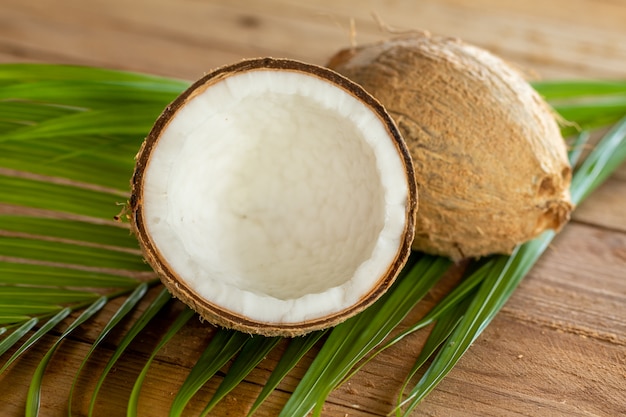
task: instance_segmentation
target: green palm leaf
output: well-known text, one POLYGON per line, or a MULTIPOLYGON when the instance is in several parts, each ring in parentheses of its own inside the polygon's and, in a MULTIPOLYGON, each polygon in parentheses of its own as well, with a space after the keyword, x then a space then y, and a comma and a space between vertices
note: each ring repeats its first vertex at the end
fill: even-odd
POLYGON ((130 253, 97 247, 84 246, 79 244, 54 241, 38 238, 0 236, 0 250, 5 256, 14 257, 25 256, 31 260, 54 262, 65 264, 73 264, 88 267, 137 271, 148 271, 149 267, 143 262, 137 253, 130 253))
MULTIPOLYGON (((31 64, 0 65, 0 279, 0 329, 0 354, 8 354, 0 373, 19 361, 21 355, 60 324, 74 309, 83 311, 44 356, 34 374, 26 410, 29 415, 37 415, 43 373, 64 338, 110 300, 122 296, 126 299, 97 336, 77 372, 82 372, 90 356, 144 297, 147 286, 156 283, 127 227, 113 220, 123 209, 134 164, 134 155, 160 111, 190 83, 185 81, 90 67, 31 64)), ((249 413, 255 412, 272 391, 312 348, 318 353, 283 410, 283 415, 305 415, 311 411, 319 414, 327 395, 383 350, 431 324, 435 325, 404 386, 431 359, 430 365, 403 400, 409 413, 440 381, 493 318, 546 247, 552 235, 548 234, 519 248, 513 256, 491 258, 469 267, 466 278, 428 313, 402 333, 393 334, 396 327, 449 266, 448 260, 416 254, 390 292, 364 313, 327 332, 318 332, 290 341, 249 413)), ((201 414, 206 414, 249 373, 280 341, 219 330, 175 396, 170 415, 181 415, 189 402, 205 383, 231 360, 231 366, 201 414)), ((536 82, 535 87, 570 124, 564 125, 564 133, 614 124, 626 114, 626 82, 584 81, 536 82)), ((579 167, 571 188, 576 202, 586 198, 626 157, 625 123, 619 124, 579 167)), ((169 302, 170 296, 164 290, 127 329, 100 378, 92 395, 89 414, 94 411, 97 394, 109 370, 129 345, 169 302)), ((141 388, 160 349, 182 329, 193 313, 184 309, 147 359, 130 395, 128 417, 141 414, 137 408, 141 388)), ((580 155, 580 143, 574 142, 574 154, 580 155)), ((76 382, 71 389, 69 409, 76 382)))
POLYGON ((248 416, 253 415, 256 411, 292 369, 296 366, 306 353, 310 351, 313 347, 328 331, 328 330, 314 332, 290 340, 278 363, 273 370, 254 403, 249 411, 248 416))
POLYGON ((587 98, 597 99, 601 97, 607 97, 621 95, 626 95, 626 84, 622 81, 594 80, 565 80, 561 81, 538 81, 533 84, 534 88, 547 99, 553 102, 566 99, 573 99, 577 101, 587 98))
POLYGON ((74 391, 77 381, 79 375, 89 359, 99 345, 106 337, 136 305, 144 296, 148 289, 148 283, 144 283, 138 286, 137 286, 107 323, 93 343, 89 351, 78 369, 70 391, 68 402, 68 412, 69 416, 72 416, 72 403, 74 391))
MULTIPOLYGON (((0 188, 2 192, 0 196, 0 203, 69 213, 103 219, 113 219, 120 211, 119 203, 124 202, 124 198, 116 193, 92 190, 76 186, 55 183, 53 178, 47 181, 42 178, 35 179, 20 177, 18 173, 11 172, 7 175, 0 175, 0 188)), ((11 219, 4 219, 7 223, 11 219)))
MULTIPOLYGON (((164 289, 163 289, 126 333, 106 365, 97 382, 91 398, 89 409, 89 416, 93 415, 99 390, 102 386, 107 375, 132 341, 170 300, 172 296, 164 289)), ((115 326, 119 321, 136 303, 143 295, 143 289, 140 289, 134 293, 136 298, 130 297, 109 322, 107 328, 115 326)))
POLYGON ((5 134, 8 132, 27 126, 35 125, 44 121, 75 113, 77 109, 43 103, 36 103, 32 102, 7 100, 8 101, 0 101, 0 133, 5 134))
MULTIPOLYGON (((0 343, 0 356, 6 352, 23 337, 32 329, 38 324, 39 320, 35 317, 29 319, 25 317, 24 323, 20 327, 16 329, 8 336, 3 339, 0 343)), ((6 332, 6 328, 2 328, 4 329, 3 334, 6 332)), ((5 367, 9 367, 6 364, 5 367)))
POLYGON ((127 228, 120 229, 119 225, 107 224, 96 224, 72 220, 58 219, 30 216, 6 216, 0 215, 0 225, 2 225, 2 230, 31 235, 36 235, 44 229, 48 238, 63 239, 69 241, 89 243, 96 245, 101 245, 113 248, 118 247, 138 250, 138 245, 136 240, 130 233, 127 228))
POLYGON ((118 134, 135 135, 140 136, 151 129, 152 122, 147 116, 156 116, 163 107, 159 105, 141 103, 143 104, 123 104, 110 108, 76 112, 71 114, 49 119, 33 125, 13 130, 0 136, 0 143, 12 141, 26 142, 35 139, 40 139, 61 136, 114 135, 118 134))
POLYGON ((397 414, 400 415, 399 407, 403 404, 403 400, 402 396, 405 392, 411 380, 421 368, 437 351, 450 337, 452 333, 458 326, 460 322, 466 313, 467 304, 471 301, 471 297, 468 297, 460 304, 455 307, 457 308, 447 310, 440 315, 435 324, 432 330, 413 366, 407 375, 404 383, 400 391, 400 396, 398 400, 399 404, 397 414))
POLYGON ((117 275, 88 271, 77 268, 76 269, 57 266, 52 266, 24 263, 5 261, 7 262, 0 262, 0 285, 15 285, 19 284, 40 287, 64 288, 69 287, 101 287, 110 288, 129 287, 138 285, 137 280, 126 276, 117 275))
POLYGON ((41 388, 44 372, 54 353, 62 341, 71 333, 82 324, 103 308, 107 301, 106 297, 101 297, 84 310, 78 318, 74 320, 55 342, 40 362, 33 376, 28 393, 26 405, 26 411, 25 416, 30 417, 38 416, 40 405, 41 388))
POLYGON ((35 101, 54 104, 60 106, 70 106, 74 108, 105 108, 122 103, 144 103, 151 104, 172 101, 181 91, 181 87, 185 89, 186 83, 164 83, 142 80, 106 80, 74 80, 69 84, 64 80, 49 80, 15 84, 4 86, 0 91, 0 100, 18 100, 35 101), (59 90, 63 90, 63 96, 59 95, 59 90), (130 90, 133 94, 129 95, 130 90))
POLYGON ((206 416, 215 406, 220 401, 242 381, 266 356, 278 343, 282 339, 278 337, 270 337, 254 336, 247 340, 242 349, 241 352, 233 362, 227 373, 211 399, 202 412, 200 416, 206 416))
POLYGON ((235 355, 241 350, 250 336, 236 331, 219 329, 191 371, 174 399, 169 415, 171 417, 179 417, 183 415, 185 408, 191 399, 204 385, 215 374, 235 355))
POLYGON ((130 395, 127 410, 127 415, 129 417, 138 415, 138 403, 142 385, 150 368, 150 366, 158 353, 178 332, 189 320, 195 313, 192 309, 186 308, 180 313, 175 321, 163 336, 146 362, 141 372, 137 378, 130 395))
MULTIPOLYGON (((0 374, 6 370, 14 361, 34 344, 37 342, 63 320, 71 314, 71 308, 66 307, 53 316, 41 327, 33 334, 17 349, 0 370, 0 374)), ((30 319, 27 323, 32 321, 34 319, 30 319)), ((14 340, 15 343, 20 340, 14 340)))

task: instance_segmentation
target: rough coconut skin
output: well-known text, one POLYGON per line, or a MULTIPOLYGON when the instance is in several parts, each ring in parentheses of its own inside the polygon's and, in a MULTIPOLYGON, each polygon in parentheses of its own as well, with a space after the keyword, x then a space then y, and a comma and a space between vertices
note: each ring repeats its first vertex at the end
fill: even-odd
POLYGON ((566 146, 551 109, 518 72, 502 60, 486 51, 456 39, 435 37, 427 34, 416 34, 371 45, 343 50, 330 59, 328 66, 361 85, 383 104, 395 120, 408 146, 415 165, 415 173, 420 193, 420 200, 414 249, 455 259, 482 256, 495 253, 510 253, 516 244, 529 240, 547 229, 559 230, 568 220, 572 209, 569 193, 571 170, 567 157, 566 146))

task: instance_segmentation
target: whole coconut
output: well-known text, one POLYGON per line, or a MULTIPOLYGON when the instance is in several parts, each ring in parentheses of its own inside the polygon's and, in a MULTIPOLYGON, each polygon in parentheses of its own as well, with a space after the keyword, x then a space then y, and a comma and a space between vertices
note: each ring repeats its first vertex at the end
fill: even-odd
POLYGON ((547 229, 559 230, 568 220, 572 209, 569 193, 571 170, 567 157, 566 146, 552 111, 521 74, 499 58, 484 50, 455 39, 421 35, 410 35, 375 44, 340 51, 330 61, 328 66, 361 85, 383 104, 397 123, 413 158, 420 197, 414 249, 457 259, 499 253, 510 253, 516 244, 529 240, 547 229))

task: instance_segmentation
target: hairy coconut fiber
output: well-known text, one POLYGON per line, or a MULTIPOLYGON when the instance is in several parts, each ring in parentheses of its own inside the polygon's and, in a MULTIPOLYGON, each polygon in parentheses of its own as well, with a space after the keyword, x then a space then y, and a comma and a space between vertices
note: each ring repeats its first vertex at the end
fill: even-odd
POLYGON ((516 244, 529 240, 547 229, 559 230, 568 220, 572 207, 569 196, 571 169, 567 160, 566 147, 551 109, 516 70, 489 52, 455 39, 420 35, 411 35, 371 45, 339 51, 330 61, 328 66, 361 85, 383 104, 395 120, 408 146, 415 165, 415 173, 420 193, 420 206, 413 249, 454 258, 475 257, 496 253, 510 253, 516 244))

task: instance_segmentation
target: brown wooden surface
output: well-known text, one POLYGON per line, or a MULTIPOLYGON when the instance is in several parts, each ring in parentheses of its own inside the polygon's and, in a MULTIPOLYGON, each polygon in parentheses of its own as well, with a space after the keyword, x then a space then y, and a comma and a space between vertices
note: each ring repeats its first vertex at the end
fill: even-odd
MULTIPOLYGON (((350 19, 354 19, 358 44, 385 38, 372 13, 395 29, 420 29, 459 37, 498 53, 534 76, 545 78, 626 78, 626 2, 618 0, 479 0, 363 1, 319 0, 315 1, 275 0, 262 1, 152 0, 0 0, 0 62, 31 61, 88 64, 193 79, 212 68, 250 56, 291 57, 322 65, 333 52, 350 44, 350 19)), ((626 167, 622 168, 576 212, 574 221, 568 225, 501 312, 443 383, 427 398, 415 414, 425 416, 626 416, 626 167)), ((347 384, 332 394, 323 413, 330 416, 381 416, 390 411, 399 388, 426 334, 418 333, 379 357, 347 384)), ((157 359, 141 394, 140 415, 164 416, 170 402, 210 335, 209 327, 194 321, 157 359)), ((42 416, 67 416, 67 396, 75 371, 92 341, 113 310, 111 305, 95 322, 62 345, 45 380, 42 402, 42 416)), ((123 416, 128 394, 146 356, 157 341, 155 329, 149 330, 119 363, 101 391, 96 416, 123 416)), ((0 379, 0 416, 23 416, 25 394, 33 371, 51 339, 31 350, 0 379)), ((250 406, 278 356, 272 353, 218 408, 214 416, 240 416, 250 406)), ((120 335, 114 334, 83 372, 73 408, 75 416, 87 415, 88 393, 120 335)), ((275 415, 305 369, 300 367, 283 382, 258 415, 275 415)), ((215 380, 201 391, 189 410, 195 416, 216 384, 215 380)), ((165 323, 172 318, 171 312, 161 317, 165 323)))

